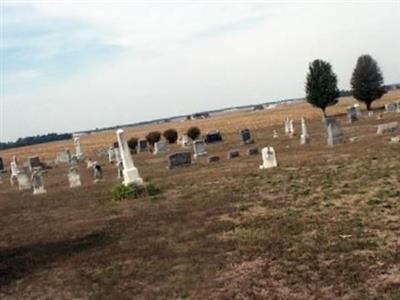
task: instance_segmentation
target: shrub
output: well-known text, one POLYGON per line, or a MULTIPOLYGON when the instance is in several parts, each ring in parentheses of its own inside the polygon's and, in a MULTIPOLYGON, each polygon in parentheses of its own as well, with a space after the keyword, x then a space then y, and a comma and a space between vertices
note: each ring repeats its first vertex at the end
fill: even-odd
POLYGON ((148 133, 146 137, 146 138, 148 142, 151 146, 154 146, 155 143, 159 141, 160 141, 161 137, 161 133, 157 131, 153 131, 153 132, 148 133))
POLYGON ((153 183, 148 183, 146 186, 146 190, 148 195, 150 196, 154 196, 159 194, 161 193, 161 189, 156 185, 153 183))
POLYGON ((138 142, 138 139, 135 137, 132 138, 127 141, 129 142, 127 142, 129 147, 131 151, 136 151, 137 146, 138 142))
POLYGON ((187 136, 189 136, 192 140, 196 140, 200 135, 200 133, 201 133, 199 128, 197 127, 193 127, 189 128, 187 132, 187 136))
POLYGON ((122 184, 119 184, 112 189, 112 199, 115 201, 119 201, 129 199, 136 199, 142 197, 148 196, 152 196, 160 194, 162 191, 158 186, 153 183, 148 183, 144 185, 142 185, 133 183, 126 186, 122 184))
POLYGON ((178 132, 174 129, 167 129, 163 134, 164 138, 171 144, 175 143, 177 141, 178 137, 178 132))

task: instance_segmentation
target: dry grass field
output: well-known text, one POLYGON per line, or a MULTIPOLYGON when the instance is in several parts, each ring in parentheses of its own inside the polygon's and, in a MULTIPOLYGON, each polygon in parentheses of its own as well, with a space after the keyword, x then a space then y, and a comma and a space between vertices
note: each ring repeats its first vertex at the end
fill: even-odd
MULTIPOLYGON (((127 129, 126 137, 143 137, 151 130, 164 130, 172 127, 182 132, 192 125, 198 126, 203 133, 217 128, 224 134, 225 142, 208 146, 208 153, 221 156, 221 162, 208 165, 205 157, 199 158, 194 165, 187 168, 168 170, 165 156, 143 153, 132 156, 144 181, 156 183, 162 190, 161 194, 136 200, 112 201, 111 188, 118 183, 115 167, 95 155, 97 149, 110 146, 116 139, 115 132, 105 132, 81 137, 83 153, 103 163, 105 182, 93 184, 91 173, 83 162, 80 167, 83 183, 82 188, 69 189, 66 166, 56 166, 45 175, 46 195, 33 195, 29 192, 19 192, 10 185, 7 173, 0 187, 0 298, 19 299, 325 299, 400 299, 400 144, 389 144, 390 137, 399 135, 400 131, 380 136, 375 134, 377 124, 400 120, 400 113, 386 113, 381 120, 366 116, 351 125, 346 123, 345 108, 355 101, 346 97, 337 105, 328 109, 328 114, 337 116, 343 130, 345 143, 328 148, 319 110, 304 103, 281 106, 270 110, 232 113, 208 119, 127 129), (246 146, 240 144, 238 130, 248 127, 251 131, 257 147, 274 146, 280 166, 270 170, 258 170, 262 156, 246 156, 246 146), (310 144, 301 146, 299 140, 301 115, 306 117, 311 139, 310 144), (283 133, 283 121, 286 115, 294 119, 297 136, 290 138, 283 133), (233 160, 226 160, 227 151, 239 148, 242 156, 233 160), (279 139, 271 138, 274 128, 279 132, 279 139), (349 137, 360 137, 356 142, 349 142, 349 137)), ((9 150, 0 152, 8 167, 13 154, 22 162, 30 155, 38 154, 44 161, 54 159, 56 153, 66 148, 75 149, 71 140, 9 150)), ((382 109, 383 104, 400 98, 400 90, 388 94, 373 105, 376 110, 382 109)), ((180 146, 172 145, 170 151, 181 150, 180 146)))

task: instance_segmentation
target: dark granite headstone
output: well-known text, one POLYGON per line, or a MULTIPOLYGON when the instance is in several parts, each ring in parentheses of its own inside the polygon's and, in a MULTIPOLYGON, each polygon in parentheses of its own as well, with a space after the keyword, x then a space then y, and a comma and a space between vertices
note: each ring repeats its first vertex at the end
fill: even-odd
POLYGON ((205 142, 207 143, 211 143, 222 142, 223 140, 223 139, 219 131, 212 131, 208 132, 205 138, 205 142))
POLYGON ((244 129, 240 131, 240 137, 242 141, 244 144, 248 144, 252 142, 250 131, 249 129, 244 129))
POLYGON ((149 150, 148 145, 148 141, 145 139, 139 139, 138 142, 137 147, 137 151, 140 152, 145 152, 149 150))
POLYGON ((4 165, 2 157, 0 157, 0 172, 4 171, 4 165))
POLYGON ((237 149, 233 150, 230 150, 228 153, 228 159, 232 159, 236 158, 240 156, 240 151, 237 149))
POLYGON ((32 156, 34 157, 29 157, 28 162, 28 166, 30 170, 36 169, 37 168, 41 169, 43 166, 38 156, 32 156))
POLYGON ((179 152, 171 154, 168 157, 168 168, 171 169, 178 167, 182 167, 191 165, 192 163, 192 161, 191 152, 187 151, 183 152, 179 152))
POLYGON ((259 154, 258 148, 249 148, 248 150, 247 148, 247 153, 249 156, 254 155, 255 155, 259 154))

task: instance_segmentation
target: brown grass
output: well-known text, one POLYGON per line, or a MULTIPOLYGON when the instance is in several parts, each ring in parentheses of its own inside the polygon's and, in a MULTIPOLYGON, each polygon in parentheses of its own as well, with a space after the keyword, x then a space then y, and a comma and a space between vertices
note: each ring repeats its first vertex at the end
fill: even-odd
MULTIPOLYGON (((117 183, 115 167, 94 156, 96 149, 109 146, 115 139, 114 132, 87 135, 81 139, 84 152, 104 164, 105 182, 93 185, 91 174, 82 163, 83 188, 71 190, 67 184, 67 166, 58 166, 50 170, 45 178, 48 194, 35 196, 28 192, 17 192, 5 178, 0 186, 0 298, 20 298, 85 299, 89 298, 156 299, 340 299, 399 299, 400 241, 400 147, 388 143, 389 137, 396 134, 379 136, 375 134, 377 124, 400 119, 400 114, 385 114, 383 120, 366 117, 353 124, 347 124, 343 113, 352 100, 348 98, 328 110, 329 114, 337 116, 342 126, 346 142, 333 148, 327 146, 319 112, 306 104, 288 105, 265 111, 233 113, 209 119, 128 129, 128 136, 144 137, 149 130, 163 130, 172 126, 182 132, 195 123, 203 132, 218 128, 224 135, 226 142, 208 147, 209 153, 221 155, 221 162, 209 166, 202 157, 190 168, 166 170, 166 158, 146 153, 135 155, 134 160, 143 178, 160 186, 163 191, 162 195, 118 202, 111 201, 111 189, 117 183), (260 156, 245 156, 246 147, 239 144, 238 130, 244 127, 250 127, 258 148, 270 145, 276 149, 280 167, 269 170, 259 170, 260 156), (300 146, 298 136, 291 139, 283 134, 283 120, 287 115, 295 119, 297 133, 301 116, 307 117, 311 140, 310 145, 300 146), (226 160, 227 151, 234 148, 241 149, 241 157, 231 161, 226 160), (349 143, 348 138, 360 135, 360 141, 349 143), (279 131, 279 139, 272 139, 273 128, 279 131)), ((54 159, 56 153, 67 147, 73 149, 72 140, 2 151, 0 155, 8 162, 14 153, 21 161, 30 155, 37 154, 44 159, 54 159)), ((376 109, 389 101, 400 98, 400 92, 392 92, 375 104, 376 109)), ((171 150, 181 149, 175 145, 171 150)))

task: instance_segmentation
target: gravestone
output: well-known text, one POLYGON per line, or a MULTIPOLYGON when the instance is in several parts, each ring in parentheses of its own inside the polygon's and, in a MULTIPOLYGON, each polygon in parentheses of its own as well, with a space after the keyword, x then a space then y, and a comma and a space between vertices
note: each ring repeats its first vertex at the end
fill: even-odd
POLYGON ((93 175, 94 177, 94 181, 95 183, 99 182, 103 180, 103 174, 102 167, 97 163, 99 162, 94 162, 93 171, 94 171, 93 175))
POLYGON ((71 159, 71 156, 69 150, 65 149, 67 150, 58 153, 56 157, 55 162, 58 164, 69 164, 71 159))
POLYGON ((392 122, 379 125, 378 124, 377 130, 377 134, 381 134, 388 133, 396 131, 399 127, 399 122, 395 121, 397 122, 392 122))
POLYGON ((372 117, 374 113, 372 110, 370 111, 368 111, 368 117, 372 117))
POLYGON ((80 137, 76 136, 78 137, 74 137, 75 153, 75 155, 79 158, 77 159, 81 159, 83 156, 82 149, 81 151, 80 137))
POLYGON ((154 153, 155 155, 160 154, 166 153, 167 151, 167 147, 165 142, 163 141, 159 141, 154 144, 154 153))
POLYGON ((14 184, 14 180, 17 180, 17 176, 20 171, 18 167, 16 158, 17 157, 13 156, 13 159, 10 164, 11 174, 10 178, 10 182, 13 187, 14 184))
POLYGON ((70 165, 73 166, 78 166, 79 162, 79 158, 78 156, 74 154, 74 155, 71 156, 70 165))
POLYGON ((327 128, 328 141, 328 145, 331 146, 338 144, 342 142, 342 133, 339 126, 336 122, 332 122, 331 124, 330 122, 327 128))
POLYGON ((253 143, 252 138, 251 140, 251 135, 250 130, 246 128, 246 129, 241 130, 240 133, 240 138, 243 144, 248 144, 253 143))
POLYGON ((352 107, 348 107, 346 111, 347 113, 348 124, 349 123, 351 123, 359 119, 359 114, 356 107, 354 106, 350 106, 352 107))
POLYGON ((190 166, 192 164, 191 153, 192 152, 186 151, 184 152, 177 152, 169 155, 168 158, 168 168, 171 169, 175 168, 180 167, 190 166))
POLYGON ((42 165, 43 166, 38 156, 33 156, 28 158, 28 166, 30 171, 32 172, 32 170, 37 169, 42 169, 42 165))
POLYGON ((4 170, 4 165, 2 157, 0 157, 0 173, 4 171, 5 169, 4 170))
POLYGON ((19 170, 16 176, 18 184, 18 188, 20 191, 23 190, 29 190, 32 188, 31 183, 27 174, 19 170))
POLYGON ((397 112, 397 103, 392 102, 394 103, 389 103, 385 104, 385 112, 389 113, 390 112, 397 112))
POLYGON ((119 153, 121 157, 121 160, 123 164, 123 176, 124 178, 123 183, 124 185, 128 185, 132 183, 143 184, 143 181, 139 174, 139 173, 133 162, 127 142, 124 136, 124 132, 122 129, 118 129, 116 133, 117 135, 119 149, 119 153))
POLYGON ((259 153, 258 148, 254 147, 252 148, 248 148, 247 151, 247 155, 251 156, 253 155, 257 155, 259 153))
POLYGON ((190 146, 190 138, 186 135, 183 135, 179 136, 178 140, 178 144, 182 146, 182 147, 186 147, 190 146))
POLYGON ((236 149, 232 149, 234 150, 230 150, 228 153, 227 158, 230 160, 236 158, 240 156, 240 150, 236 149))
POLYGON ((390 141, 390 143, 395 144, 399 144, 400 142, 400 136, 395 136, 397 137, 392 137, 390 141))
POLYGON ((194 158, 198 158, 196 157, 201 156, 207 155, 206 145, 204 141, 203 141, 198 140, 193 142, 194 156, 194 158))
POLYGON ((295 135, 294 126, 293 120, 290 120, 289 123, 289 132, 290 136, 291 136, 295 135))
POLYGON ((400 100, 399 100, 396 102, 397 108, 396 112, 399 113, 400 113, 400 100))
POLYGON ((307 144, 309 141, 309 136, 306 124, 304 118, 302 118, 301 123, 301 128, 302 132, 300 138, 300 144, 303 145, 307 144))
POLYGON ((273 138, 275 139, 279 137, 277 130, 273 130, 273 138))
POLYGON ((108 158, 108 152, 109 148, 102 148, 100 149, 99 149, 95 152, 97 152, 97 156, 101 158, 108 158))
POLYGON ((114 148, 115 155, 115 159, 116 163, 117 164, 123 161, 122 160, 121 154, 119 148, 120 147, 115 147, 117 148, 114 148))
POLYGON ((222 136, 220 132, 216 130, 217 131, 212 131, 208 132, 205 138, 205 142, 208 144, 220 142, 224 141, 223 140, 222 136))
POLYGON ((273 147, 266 147, 262 149, 262 158, 263 162, 262 165, 259 166, 260 169, 267 169, 275 167, 279 166, 278 165, 278 164, 275 151, 273 147))
POLYGON ((69 184, 70 188, 73 188, 81 186, 81 178, 80 176, 78 167, 71 167, 69 170, 68 176, 69 184))
POLYGON ((138 153, 143 152, 145 152, 149 150, 148 145, 148 141, 145 139, 139 139, 138 142, 137 147, 138 153))
POLYGON ((286 117, 284 123, 284 130, 285 134, 289 134, 290 132, 290 121, 288 117, 286 117))
POLYGON ((211 155, 213 156, 209 156, 207 159, 207 162, 210 163, 219 162, 220 158, 220 157, 216 155, 211 155))
POLYGON ((87 169, 89 169, 93 168, 94 164, 93 165, 93 160, 90 158, 88 158, 86 159, 87 169))
POLYGON ((43 194, 47 192, 45 188, 44 187, 43 173, 42 170, 35 169, 32 174, 31 177, 31 181, 33 189, 33 193, 34 195, 39 194, 43 194))
POLYGON ((333 124, 336 125, 336 118, 332 117, 327 117, 323 119, 323 123, 325 124, 326 129, 328 128, 329 124, 333 124))
POLYGON ((110 147, 108 151, 108 159, 109 163, 114 163, 116 161, 116 157, 115 150, 113 147, 110 147))

